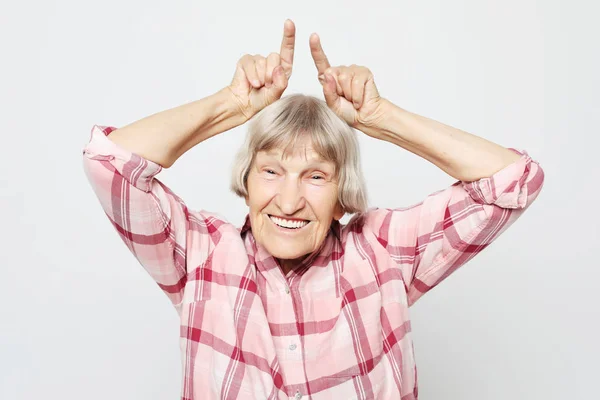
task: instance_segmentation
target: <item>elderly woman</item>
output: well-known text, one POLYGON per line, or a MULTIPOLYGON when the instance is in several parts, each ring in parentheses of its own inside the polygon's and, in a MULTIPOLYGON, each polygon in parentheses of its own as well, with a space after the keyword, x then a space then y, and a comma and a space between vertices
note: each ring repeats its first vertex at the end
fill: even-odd
POLYGON ((420 297, 477 254, 508 228, 536 198, 543 184, 543 170, 527 155, 409 112, 380 97, 370 70, 361 66, 331 67, 315 33, 309 41, 326 102, 303 94, 281 98, 291 76, 296 27, 289 19, 285 24, 281 52, 264 57, 245 55, 239 61, 231 84, 208 98, 158 113, 122 128, 94 126, 89 144, 84 149, 84 168, 103 208, 122 240, 170 299, 179 314, 183 372, 181 399, 417 399, 417 378, 408 308, 420 297), (213 213, 192 210, 155 176, 196 144, 239 125, 251 120, 246 142, 237 156, 233 170, 232 190, 246 200, 250 213, 240 230, 213 213), (354 128, 378 139, 393 143, 430 161, 458 180, 455 184, 408 208, 368 210, 354 128), (346 213, 354 214, 346 225, 338 222, 346 213))

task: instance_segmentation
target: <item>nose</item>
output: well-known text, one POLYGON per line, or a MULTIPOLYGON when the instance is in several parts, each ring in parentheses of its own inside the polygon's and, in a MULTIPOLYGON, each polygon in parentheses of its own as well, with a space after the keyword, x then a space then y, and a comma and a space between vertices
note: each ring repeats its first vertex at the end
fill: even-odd
POLYGON ((287 179, 281 184, 278 198, 279 202, 278 206, 283 213, 287 215, 292 215, 303 208, 305 205, 305 199, 301 187, 297 181, 293 179, 287 179))

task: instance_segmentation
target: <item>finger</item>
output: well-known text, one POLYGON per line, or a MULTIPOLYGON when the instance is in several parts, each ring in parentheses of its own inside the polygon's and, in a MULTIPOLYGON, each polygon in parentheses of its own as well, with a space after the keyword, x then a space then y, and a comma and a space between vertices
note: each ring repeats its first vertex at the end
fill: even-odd
POLYGON ((256 69, 255 62, 252 56, 247 55, 242 58, 242 68, 245 74, 248 81, 254 88, 260 88, 261 86, 260 80, 258 79, 258 75, 256 69))
POLYGON ((324 74, 327 69, 331 67, 321 45, 319 36, 315 32, 310 36, 309 41, 311 53, 313 59, 319 75, 324 74))
POLYGON ((260 85, 261 87, 265 85, 266 65, 266 60, 263 56, 255 55, 254 58, 255 62, 255 66, 257 73, 258 80, 260 81, 260 85))
POLYGON ((337 101, 338 101, 339 97, 337 93, 335 80, 333 76, 328 73, 324 73, 324 78, 323 89, 325 100, 328 106, 333 107, 337 101))
POLYGON ((273 83, 273 74, 275 67, 279 66, 280 64, 280 55, 276 53, 270 53, 266 60, 266 66, 265 85, 266 87, 270 87, 273 83))
POLYGON ((359 110, 361 106, 362 107, 365 89, 365 85, 368 77, 362 74, 358 74, 354 76, 352 83, 352 101, 355 109, 359 110))
POLYGON ((280 98, 287 87, 288 79, 286 75, 282 66, 278 64, 275 68, 272 73, 272 77, 273 83, 270 87, 266 89, 266 95, 269 100, 269 104, 270 104, 280 98))
POLYGON ((294 22, 288 19, 284 24, 284 33, 281 45, 280 56, 281 60, 281 64, 288 79, 291 76, 293 63, 295 44, 295 27, 294 22))
POLYGON ((350 102, 352 102, 352 81, 354 77, 354 72, 351 68, 343 67, 338 76, 338 81, 342 89, 342 93, 345 98, 350 102))

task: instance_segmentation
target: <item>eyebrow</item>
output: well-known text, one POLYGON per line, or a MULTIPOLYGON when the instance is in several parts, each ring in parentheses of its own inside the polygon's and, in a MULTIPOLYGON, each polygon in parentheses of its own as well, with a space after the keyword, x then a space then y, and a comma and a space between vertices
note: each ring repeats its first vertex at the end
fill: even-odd
MULTIPOLYGON (((308 170, 317 167, 323 167, 325 166, 330 167, 330 162, 321 158, 319 158, 312 161, 310 161, 304 170, 308 170)), ((271 151, 267 151, 266 154, 267 156, 275 158, 278 164, 283 168, 283 165, 281 165, 280 158, 277 156, 280 156, 280 153, 271 151)), ((335 172, 335 166, 333 166, 332 168, 335 172)))

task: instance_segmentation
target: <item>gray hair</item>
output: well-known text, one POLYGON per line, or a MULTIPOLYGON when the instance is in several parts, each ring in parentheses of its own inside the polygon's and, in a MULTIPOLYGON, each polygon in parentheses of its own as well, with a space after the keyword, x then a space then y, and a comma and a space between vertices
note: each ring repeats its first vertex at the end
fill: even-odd
POLYGON ((250 120, 245 142, 236 155, 232 171, 231 190, 240 197, 248 197, 247 178, 256 154, 260 151, 266 151, 277 148, 283 149, 284 155, 288 155, 302 139, 309 138, 315 151, 325 160, 334 163, 339 187, 338 200, 345 213, 363 213, 368 205, 365 185, 360 163, 359 145, 354 130, 331 110, 324 101, 315 97, 301 94, 294 94, 281 98, 262 110, 250 120))

